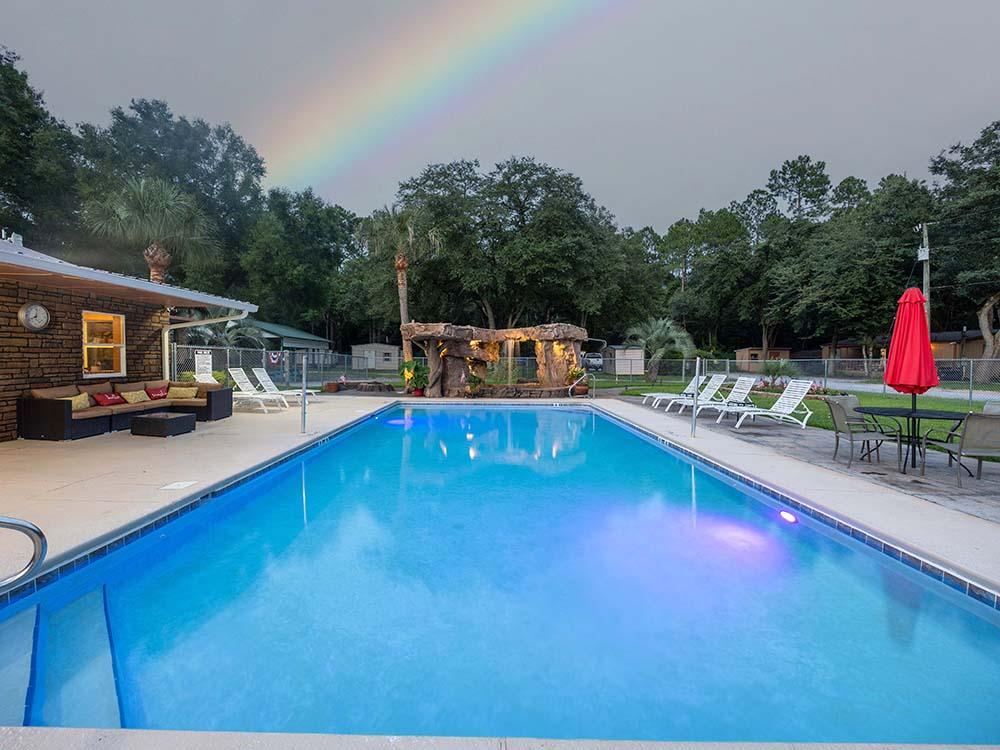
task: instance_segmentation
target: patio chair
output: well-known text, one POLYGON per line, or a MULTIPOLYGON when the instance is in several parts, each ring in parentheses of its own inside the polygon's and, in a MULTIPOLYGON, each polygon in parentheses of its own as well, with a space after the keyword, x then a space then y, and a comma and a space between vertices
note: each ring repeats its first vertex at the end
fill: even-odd
POLYGON ((289 404, 283 395, 267 393, 254 387, 248 376, 242 368, 237 367, 227 369, 235 384, 233 395, 235 401, 245 403, 257 403, 267 414, 267 404, 288 408, 289 404))
POLYGON ((739 376, 728 394, 720 401, 714 401, 703 403, 699 399, 698 413, 705 409, 714 409, 720 412, 716 423, 720 423, 727 413, 723 407, 732 406, 754 407, 749 395, 757 380, 756 376, 739 376))
POLYGON ((200 383, 207 384, 213 384, 218 385, 219 383, 211 373, 195 373, 194 377, 195 381, 200 383))
POLYGON ((739 415, 734 429, 739 429, 748 416, 753 419, 759 417, 766 418, 781 422, 789 422, 800 425, 804 430, 813 413, 804 403, 805 397, 809 392, 813 384, 812 380, 790 380, 776 402, 769 408, 736 405, 719 407, 726 413, 733 413, 739 415))
POLYGON ((1000 458, 1000 414, 982 414, 970 413, 960 426, 946 433, 944 438, 939 439, 930 437, 934 429, 929 430, 924 434, 922 442, 923 452, 921 467, 921 476, 925 476, 925 471, 928 446, 934 446, 948 453, 950 466, 953 457, 957 465, 956 474, 958 488, 962 486, 963 457, 977 459, 976 479, 981 479, 983 458, 1000 458))
POLYGON ((895 442, 897 449, 897 470, 900 469, 902 458, 902 447, 899 431, 885 431, 876 423, 866 421, 862 415, 854 413, 853 408, 860 403, 856 396, 845 396, 827 398, 834 428, 835 444, 833 459, 836 460, 841 440, 846 439, 850 445, 850 451, 847 467, 852 465, 855 454, 855 443, 860 443, 862 450, 861 459, 867 457, 871 462, 871 454, 875 452, 876 460, 880 461, 880 446, 885 442, 895 442))
MULTIPOLYGON (((279 394, 291 401, 297 403, 301 403, 302 393, 301 389, 280 389, 273 381, 265 368, 261 367, 252 369, 253 373, 266 393, 273 394, 279 394)), ((306 389, 307 401, 309 396, 313 396, 317 394, 316 390, 306 389)))
MULTIPOLYGON (((719 391, 726 381, 726 375, 722 374, 719 374, 710 376, 706 385, 698 394, 698 400, 699 406, 704 402, 709 402, 715 398, 719 391)), ((682 413, 685 407, 694 405, 694 394, 683 396, 670 400, 664 411, 668 413, 674 404, 679 404, 678 414, 682 413)))
POLYGON ((694 391, 702 386, 706 378, 703 374, 691 380, 685 388, 679 392, 653 392, 643 393, 643 398, 642 405, 646 404, 647 400, 653 398, 652 408, 657 408, 660 402, 667 399, 676 398, 693 395, 694 391))

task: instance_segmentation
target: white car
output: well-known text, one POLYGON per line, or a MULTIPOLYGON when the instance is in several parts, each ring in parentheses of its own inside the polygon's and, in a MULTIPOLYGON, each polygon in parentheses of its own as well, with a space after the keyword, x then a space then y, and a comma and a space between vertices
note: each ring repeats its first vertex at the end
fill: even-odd
POLYGON ((601 371, 603 368, 603 355, 599 352, 588 352, 583 355, 583 363, 586 370, 591 371, 601 371))

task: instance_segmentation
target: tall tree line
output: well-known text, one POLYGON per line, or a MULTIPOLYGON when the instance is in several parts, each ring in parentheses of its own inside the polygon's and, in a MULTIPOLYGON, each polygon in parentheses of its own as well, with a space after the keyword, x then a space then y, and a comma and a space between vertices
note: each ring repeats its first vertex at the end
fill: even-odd
POLYGON ((11 51, 0 50, 0 224, 23 234, 30 246, 71 260, 136 275, 147 273, 136 232, 95 230, 92 207, 125 206, 129 188, 181 192, 208 221, 211 252, 176 252, 159 268, 168 282, 258 302, 261 318, 300 327, 331 338, 339 348, 364 339, 398 341, 400 316, 501 327, 559 321, 584 325, 595 335, 615 342, 638 323, 668 316, 688 330, 703 350, 723 353, 743 345, 810 347, 851 337, 870 347, 890 329, 897 293, 920 279, 915 260, 919 223, 930 222, 934 329, 981 328, 989 354, 1000 356, 996 330, 1000 295, 1000 121, 987 126, 973 143, 949 147, 930 159, 931 183, 891 174, 872 184, 853 176, 832 184, 825 163, 804 154, 781 163, 747 197, 675 222, 665 229, 619 227, 574 174, 528 157, 513 157, 488 168, 469 160, 431 165, 399 185, 394 203, 361 218, 307 190, 264 189, 264 159, 231 127, 175 115, 164 101, 143 98, 110 110, 109 123, 67 125, 51 115, 11 51))

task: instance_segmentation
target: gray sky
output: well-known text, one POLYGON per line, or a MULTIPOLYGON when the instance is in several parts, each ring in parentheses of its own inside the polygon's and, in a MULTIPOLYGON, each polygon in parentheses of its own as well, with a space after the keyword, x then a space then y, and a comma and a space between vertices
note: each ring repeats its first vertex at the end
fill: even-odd
POLYGON ((370 139, 346 162, 309 178, 323 196, 362 214, 392 200, 397 184, 431 162, 477 157, 485 167, 512 154, 530 155, 578 174, 596 199, 613 211, 622 225, 652 225, 661 232, 676 218, 727 204, 765 183, 770 169, 803 152, 826 161, 834 181, 851 173, 873 181, 892 171, 925 178, 928 157, 958 140, 968 141, 999 115, 1000 3, 995 0, 745 0, 628 0, 571 13, 537 37, 521 38, 483 67, 471 67, 479 58, 455 54, 456 66, 410 108, 365 116, 366 94, 388 75, 406 83, 406 72, 390 62, 407 35, 418 41, 406 50, 417 70, 428 55, 459 45, 464 25, 447 21, 458 0, 429 0, 424 4, 388 1, 153 0, 2 0, 2 43, 14 49, 54 113, 69 122, 107 122, 107 110, 134 97, 164 98, 176 113, 229 123, 261 152, 272 174, 290 174, 289 187, 300 187, 287 147, 315 136, 321 145, 326 116, 305 117, 306 131, 293 129, 294 114, 325 100, 360 111, 344 130, 370 139))

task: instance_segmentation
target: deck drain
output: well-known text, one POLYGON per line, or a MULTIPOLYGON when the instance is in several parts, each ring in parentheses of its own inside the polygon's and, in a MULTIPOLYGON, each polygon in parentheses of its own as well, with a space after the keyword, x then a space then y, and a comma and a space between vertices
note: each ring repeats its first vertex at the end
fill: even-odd
POLYGON ((158 488, 161 490, 181 490, 196 484, 196 481, 179 481, 171 483, 162 486, 158 488))

